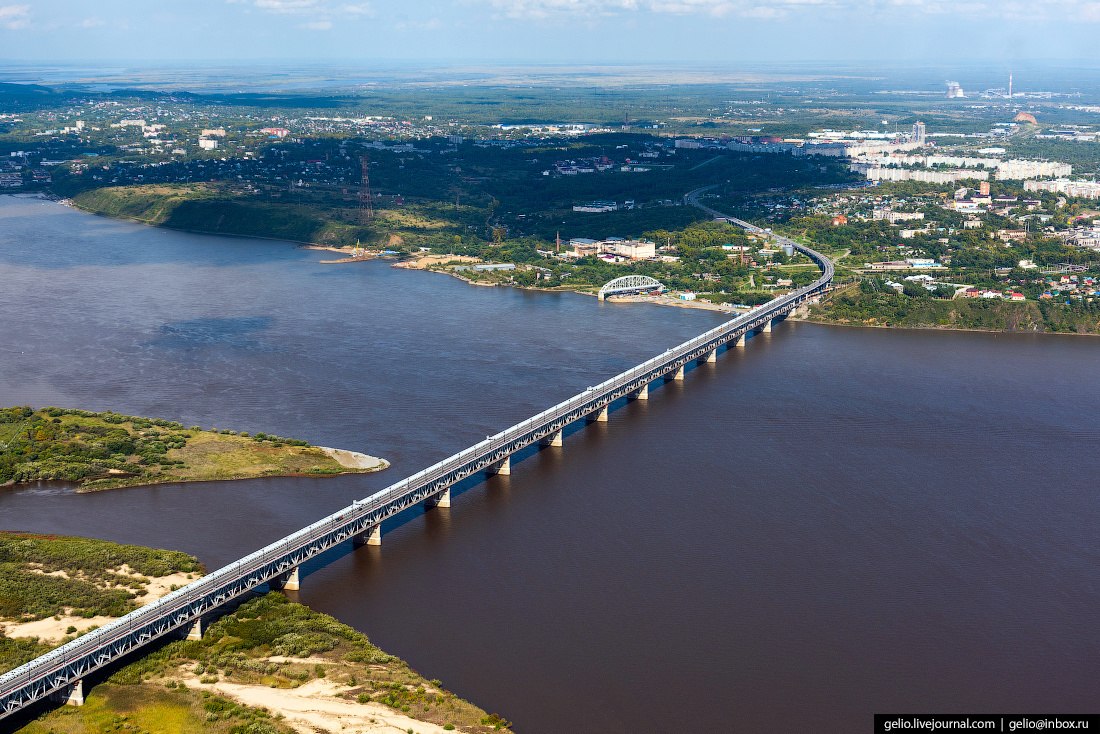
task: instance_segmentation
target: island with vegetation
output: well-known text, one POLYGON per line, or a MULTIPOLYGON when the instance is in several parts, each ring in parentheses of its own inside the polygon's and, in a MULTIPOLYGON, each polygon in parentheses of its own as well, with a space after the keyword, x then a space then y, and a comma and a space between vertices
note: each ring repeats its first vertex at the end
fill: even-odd
MULTIPOLYGON (((424 679, 401 660, 378 649, 362 633, 277 593, 254 596, 211 626, 201 640, 175 640, 121 668, 88 691, 84 706, 54 708, 18 729, 22 734, 76 734, 86 732, 121 731, 148 733, 211 732, 218 734, 281 734, 348 731, 481 732, 508 731, 509 723, 444 690, 440 681, 424 679)), ((91 539, 0 532, 0 672, 7 671, 112 619, 156 599, 201 575, 201 564, 187 554, 91 539)))
POLYGON ((389 462, 360 453, 313 446, 304 441, 265 434, 190 427, 171 421, 122 415, 111 412, 95 412, 49 407, 38 410, 25 406, 0 409, 0 487, 42 480, 58 480, 79 483, 79 492, 171 482, 206 481, 277 476, 331 476, 346 473, 378 471, 387 467, 389 462))

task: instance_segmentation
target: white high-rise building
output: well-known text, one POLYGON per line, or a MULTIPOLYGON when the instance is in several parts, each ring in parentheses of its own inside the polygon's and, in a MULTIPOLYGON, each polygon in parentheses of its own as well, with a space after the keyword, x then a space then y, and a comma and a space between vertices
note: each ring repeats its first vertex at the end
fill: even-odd
POLYGON ((912 141, 919 145, 925 145, 927 135, 925 123, 919 121, 914 123, 912 134, 912 141))
POLYGON ((965 94, 963 89, 959 83, 955 81, 947 81, 947 92, 946 96, 950 99, 965 98, 965 94))

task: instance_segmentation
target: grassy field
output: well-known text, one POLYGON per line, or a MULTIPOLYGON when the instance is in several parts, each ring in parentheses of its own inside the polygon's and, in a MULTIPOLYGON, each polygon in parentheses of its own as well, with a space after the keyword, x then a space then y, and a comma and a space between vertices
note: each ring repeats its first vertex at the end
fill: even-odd
POLYGON ((274 436, 187 428, 175 422, 105 413, 49 408, 36 410, 26 407, 0 409, 0 485, 50 479, 78 482, 84 491, 167 482, 200 481, 294 475, 328 475, 384 469, 385 463, 364 470, 344 467, 320 449, 302 441, 274 436))
POLYGON ((249 600, 234 613, 213 624, 201 641, 176 641, 117 671, 105 682, 89 690, 85 706, 57 708, 20 730, 25 734, 80 734, 105 731, 139 731, 151 734, 210 731, 255 734, 272 734, 292 731, 278 713, 246 705, 218 693, 222 684, 268 691, 290 691, 321 682, 326 688, 325 696, 369 719, 372 711, 382 711, 434 724, 446 730, 473 732, 507 731, 509 723, 442 689, 440 681, 427 681, 402 661, 378 649, 364 635, 330 617, 293 602, 278 594, 270 594, 249 600))
POLYGON ((279 718, 268 711, 241 706, 226 698, 184 688, 167 689, 162 686, 127 686, 105 683, 95 688, 81 708, 66 707, 50 713, 18 730, 23 734, 90 734, 104 732, 125 732, 152 734, 291 734, 296 730, 280 722, 279 718))
MULTIPOLYGON (((97 616, 120 616, 137 608, 151 579, 175 574, 200 575, 202 570, 196 558, 183 553, 81 538, 0 532, 0 621, 19 623, 63 615, 89 618, 97 616)), ((51 646, 36 638, 8 637, 0 633, 0 671, 8 670, 46 651, 51 646)))
MULTIPOLYGON (((210 626, 202 640, 176 640, 115 671, 106 681, 86 690, 85 706, 55 708, 17 731, 27 734, 87 734, 116 731, 173 734, 212 732, 223 734, 285 734, 306 728, 323 732, 349 730, 406 731, 413 722, 428 722, 439 730, 483 733, 506 730, 509 723, 444 690, 440 681, 428 681, 401 660, 377 648, 364 634, 275 592, 252 598, 210 626)), ((1 533, 0 548, 0 597, 22 599, 20 607, 4 608, 18 619, 73 608, 115 616, 132 609, 142 584, 134 582, 123 601, 109 591, 128 581, 113 570, 121 566, 152 575, 201 570, 196 560, 185 554, 80 538, 1 533), (57 572, 81 581, 85 588, 51 585, 57 572)), ((0 671, 8 670, 51 648, 35 639, 0 637, 0 671)))

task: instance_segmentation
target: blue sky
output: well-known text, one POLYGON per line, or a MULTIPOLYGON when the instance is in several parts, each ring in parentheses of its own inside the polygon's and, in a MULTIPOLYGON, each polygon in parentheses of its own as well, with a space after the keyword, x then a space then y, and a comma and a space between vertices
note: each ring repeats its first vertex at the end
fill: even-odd
POLYGON ((9 60, 202 59, 233 60, 486 60, 579 63, 669 61, 724 63, 881 59, 933 61, 979 59, 1009 64, 1030 59, 1093 60, 1100 27, 1100 0, 669 0, 246 0, 0 0, 0 58, 9 60))

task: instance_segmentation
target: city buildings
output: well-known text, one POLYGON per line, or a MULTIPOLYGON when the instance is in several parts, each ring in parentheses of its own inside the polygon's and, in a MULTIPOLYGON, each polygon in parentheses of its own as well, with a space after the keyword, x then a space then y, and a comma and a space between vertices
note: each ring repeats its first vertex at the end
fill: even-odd
POLYGON ((1025 181, 1024 186, 1025 191, 1044 191, 1063 194, 1074 197, 1100 199, 1100 182, 1092 181, 1074 181, 1062 178, 1061 179, 1042 181, 1025 181))
POLYGON ((866 175, 869 180, 898 181, 918 181, 936 183, 948 183, 953 181, 971 179, 988 182, 991 171, 997 180, 1024 180, 1049 177, 1063 177, 1072 175, 1072 165, 1058 162, 1015 159, 1002 160, 997 158, 949 155, 898 155, 882 154, 857 158, 851 165, 851 170, 866 175))
POLYGON ((873 181, 915 181, 941 184, 970 179, 975 180, 986 180, 990 177, 988 171, 981 170, 961 169, 949 171, 940 171, 920 170, 901 168, 888 168, 862 163, 852 163, 851 170, 866 175, 867 179, 873 181))
POLYGON ((596 201, 572 206, 573 212, 598 213, 602 213, 616 211, 619 209, 618 203, 613 201, 596 201))
POLYGON ((877 221, 884 220, 892 224, 902 221, 924 220, 925 214, 921 212, 897 212, 887 208, 875 208, 872 213, 872 218, 877 221))
POLYGON ((642 260, 654 258, 656 254, 656 243, 640 240, 631 240, 615 237, 600 241, 586 238, 571 238, 569 242, 574 251, 566 256, 578 257, 607 255, 620 257, 632 260, 642 260))

